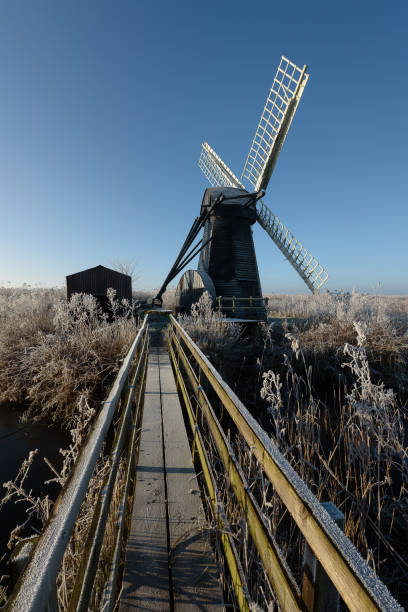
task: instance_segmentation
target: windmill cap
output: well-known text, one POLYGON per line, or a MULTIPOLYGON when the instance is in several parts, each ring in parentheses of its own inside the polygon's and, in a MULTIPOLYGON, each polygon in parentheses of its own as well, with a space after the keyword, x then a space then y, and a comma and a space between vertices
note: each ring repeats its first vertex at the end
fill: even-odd
POLYGON ((254 205, 250 205, 252 200, 251 195, 245 189, 230 187, 214 187, 205 189, 201 207, 201 212, 213 206, 219 196, 222 194, 224 198, 216 207, 214 214, 218 216, 230 216, 243 217, 248 219, 250 223, 254 223, 256 219, 256 210, 254 205))

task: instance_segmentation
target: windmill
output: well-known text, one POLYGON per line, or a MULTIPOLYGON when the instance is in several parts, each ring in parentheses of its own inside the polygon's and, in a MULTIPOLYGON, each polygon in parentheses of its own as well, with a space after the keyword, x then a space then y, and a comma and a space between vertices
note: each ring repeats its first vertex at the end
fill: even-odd
POLYGON ((204 141, 198 164, 212 186, 205 191, 199 218, 195 220, 179 255, 162 288, 156 297, 159 301, 168 283, 200 252, 198 270, 188 270, 181 278, 176 291, 176 299, 179 309, 187 309, 206 290, 229 316, 259 319, 264 317, 264 307, 252 235, 251 225, 257 221, 271 238, 311 291, 316 294, 327 280, 328 273, 262 200, 309 76, 306 71, 307 67, 300 68, 288 59, 282 56, 241 175, 240 180, 208 144, 204 141), (203 227, 204 237, 187 253, 192 243, 203 227), (255 192, 249 193, 243 185, 244 180, 251 184, 255 192))

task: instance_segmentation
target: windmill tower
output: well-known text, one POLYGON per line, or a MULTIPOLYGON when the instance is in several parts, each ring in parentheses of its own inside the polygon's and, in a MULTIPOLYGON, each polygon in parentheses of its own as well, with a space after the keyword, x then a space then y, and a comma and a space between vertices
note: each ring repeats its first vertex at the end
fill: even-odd
POLYGON ((328 279, 327 272, 261 199, 267 187, 309 76, 306 71, 307 67, 300 68, 282 55, 270 92, 269 92, 240 180, 229 168, 208 144, 204 141, 198 164, 211 185, 205 192, 199 216, 195 221, 178 258, 158 295, 159 299, 167 283, 200 251, 198 270, 188 270, 181 278, 175 294, 179 309, 187 309, 207 290, 213 298, 230 317, 262 319, 265 314, 252 235, 251 225, 257 221, 271 238, 308 287, 315 294, 328 279), (205 235, 192 254, 184 255, 202 227, 205 235), (250 184, 255 193, 248 192, 243 183, 244 179, 250 184))

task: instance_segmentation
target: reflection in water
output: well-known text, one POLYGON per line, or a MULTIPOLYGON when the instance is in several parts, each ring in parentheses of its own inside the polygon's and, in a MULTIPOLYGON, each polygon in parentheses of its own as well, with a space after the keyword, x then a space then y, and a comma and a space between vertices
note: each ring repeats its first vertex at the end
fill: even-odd
MULTIPOLYGON (((59 448, 67 448, 70 442, 69 432, 62 431, 55 426, 50 427, 47 423, 31 424, 22 424, 19 419, 21 411, 12 409, 6 405, 1 405, 0 410, 0 500, 5 493, 2 484, 10 480, 14 480, 22 463, 31 450, 39 449, 39 452, 32 465, 27 479, 23 485, 26 491, 32 490, 33 496, 48 495, 52 500, 56 498, 60 490, 60 486, 54 483, 45 486, 44 481, 54 477, 51 471, 44 461, 44 456, 59 470, 62 464, 62 457, 59 452, 59 448)), ((0 575, 7 572, 1 562, 1 558, 6 551, 6 546, 11 530, 18 524, 23 523, 26 518, 26 504, 9 502, 0 510, 0 575)), ((21 535, 29 535, 29 532, 21 535)))

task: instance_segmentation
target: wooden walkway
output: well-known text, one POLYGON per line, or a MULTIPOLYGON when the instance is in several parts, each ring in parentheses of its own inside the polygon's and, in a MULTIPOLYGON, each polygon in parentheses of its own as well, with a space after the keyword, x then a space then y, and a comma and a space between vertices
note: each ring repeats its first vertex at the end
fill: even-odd
POLYGON ((121 612, 140 610, 168 611, 173 610, 182 612, 224 610, 217 569, 214 560, 189 445, 170 361, 166 349, 152 346, 149 356, 135 495, 130 532, 127 547, 120 607, 121 612))

